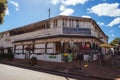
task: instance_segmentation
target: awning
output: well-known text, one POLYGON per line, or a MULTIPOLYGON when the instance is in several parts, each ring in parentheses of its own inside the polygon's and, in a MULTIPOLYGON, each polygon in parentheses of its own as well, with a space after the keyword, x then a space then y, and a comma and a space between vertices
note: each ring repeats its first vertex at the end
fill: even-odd
POLYGON ((101 44, 100 46, 106 48, 115 48, 111 45, 107 44, 103 43, 105 44, 101 44))

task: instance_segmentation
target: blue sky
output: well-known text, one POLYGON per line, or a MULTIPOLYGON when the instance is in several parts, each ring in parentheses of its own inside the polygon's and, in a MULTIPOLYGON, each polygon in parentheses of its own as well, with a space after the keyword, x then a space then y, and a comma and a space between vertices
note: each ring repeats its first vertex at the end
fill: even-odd
POLYGON ((116 37, 120 37, 120 0, 8 0, 8 8, 6 11, 5 22, 1 25, 0 26, 0 32, 2 32, 11 29, 23 26, 27 24, 30 24, 38 21, 43 20, 48 18, 48 8, 52 9, 51 10, 51 17, 57 16, 60 15, 68 15, 73 16, 86 17, 94 19, 100 27, 105 33, 105 34, 109 36, 109 42, 115 38, 116 37))

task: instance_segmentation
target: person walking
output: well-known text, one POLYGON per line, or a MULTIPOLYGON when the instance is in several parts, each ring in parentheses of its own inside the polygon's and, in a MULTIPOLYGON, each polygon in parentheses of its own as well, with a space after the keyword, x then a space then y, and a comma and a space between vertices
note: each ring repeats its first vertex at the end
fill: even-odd
POLYGON ((77 55, 78 61, 79 59, 79 64, 80 68, 78 69, 82 70, 82 66, 83 54, 82 53, 78 53, 77 55))

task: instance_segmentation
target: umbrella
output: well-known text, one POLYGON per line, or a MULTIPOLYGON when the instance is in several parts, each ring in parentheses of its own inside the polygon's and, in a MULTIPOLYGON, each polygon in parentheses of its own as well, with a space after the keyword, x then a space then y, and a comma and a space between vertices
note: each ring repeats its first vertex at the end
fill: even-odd
MULTIPOLYGON (((105 48, 105 54, 109 54, 107 53, 106 52, 106 47, 108 49, 113 48, 113 46, 105 43, 100 45, 100 46, 104 48, 105 48)), ((103 56, 104 60, 108 60, 108 56, 110 55, 105 55, 103 56)), ((101 60, 100 63, 101 65, 101 60)))
POLYGON ((102 44, 99 46, 106 48, 113 48, 113 46, 108 44, 104 44, 106 43, 102 44))

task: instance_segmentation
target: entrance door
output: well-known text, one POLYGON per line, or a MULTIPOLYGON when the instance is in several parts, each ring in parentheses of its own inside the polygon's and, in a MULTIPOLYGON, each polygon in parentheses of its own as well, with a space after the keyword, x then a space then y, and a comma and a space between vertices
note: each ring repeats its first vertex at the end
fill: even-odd
POLYGON ((83 60, 83 55, 84 53, 82 49, 81 50, 82 43, 80 42, 75 42, 74 45, 74 55, 76 60, 78 58, 79 60, 78 56, 79 57, 80 54, 80 59, 83 60))

